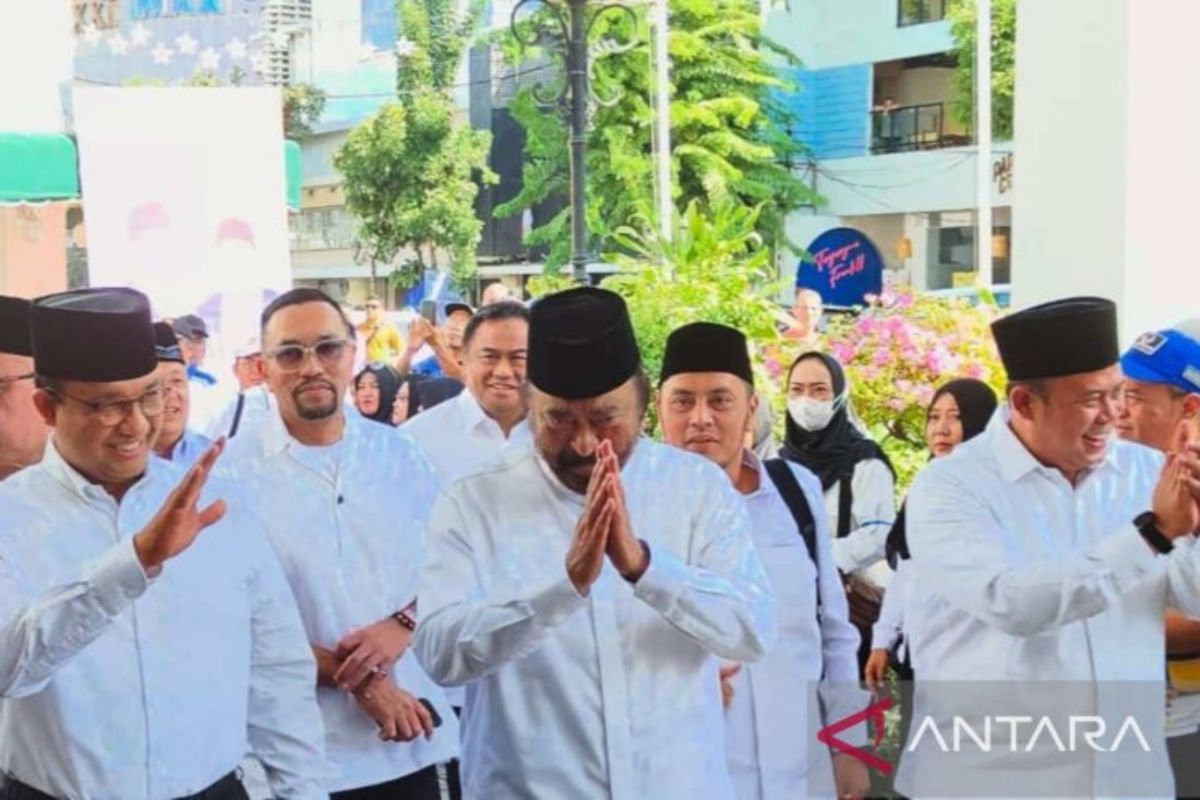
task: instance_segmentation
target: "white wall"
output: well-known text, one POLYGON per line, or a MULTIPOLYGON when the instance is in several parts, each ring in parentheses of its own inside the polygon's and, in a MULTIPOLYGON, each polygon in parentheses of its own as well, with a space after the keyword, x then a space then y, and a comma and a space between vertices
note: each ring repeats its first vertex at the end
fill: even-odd
POLYGON ((1193 101, 1199 56, 1193 32, 1200 28, 1200 3, 1159 0, 1054 0, 1019 0, 1015 134, 1020 154, 1014 209, 1014 305, 1023 306, 1074 294, 1096 294, 1115 299, 1122 309, 1122 340, 1129 343, 1139 332, 1197 314, 1200 285, 1194 254, 1183 245, 1197 222, 1190 189, 1200 182, 1200 107, 1193 101))
POLYGON ((0 130, 27 132, 55 132, 64 130, 61 87, 70 82, 73 69, 74 47, 71 6, 66 0, 43 0, 33 3, 22 3, 19 12, 16 3, 0 3, 0 60, 0 130))
POLYGON ((861 63, 871 63, 947 51, 952 45, 949 23, 941 22, 897 28, 897 0, 791 0, 791 11, 777 11, 767 14, 767 30, 774 38, 797 52, 810 70, 861 63))

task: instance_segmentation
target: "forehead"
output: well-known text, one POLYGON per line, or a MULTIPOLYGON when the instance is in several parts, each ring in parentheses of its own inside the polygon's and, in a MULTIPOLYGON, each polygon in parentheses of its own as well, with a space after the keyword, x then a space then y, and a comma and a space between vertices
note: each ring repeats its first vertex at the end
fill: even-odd
POLYGON ((64 392, 78 398, 90 400, 101 400, 111 398, 137 397, 144 393, 158 383, 158 370, 147 375, 133 379, 120 381, 106 382, 62 381, 62 387, 64 392))
POLYGON ((543 411, 553 411, 566 412, 583 416, 599 413, 622 412, 636 402, 636 390, 631 379, 616 389, 596 397, 578 400, 570 400, 549 395, 535 389, 533 393, 535 401, 543 411))
POLYGON ((359 385, 361 386, 365 385, 378 386, 378 380, 376 375, 371 372, 364 372, 359 378, 359 385))
POLYGON ((171 361, 167 362, 159 362, 158 373, 161 378, 168 379, 176 379, 181 378, 186 380, 187 376, 186 367, 178 362, 171 361))
POLYGON ((955 397, 951 392, 947 391, 942 393, 932 405, 930 410, 937 411, 958 411, 959 406, 955 397))
POLYGON ((287 341, 308 341, 326 336, 341 336, 345 334, 345 327, 338 312, 328 304, 320 302, 308 302, 285 307, 276 312, 269 321, 264 332, 264 337, 272 343, 287 341))
POLYGON ((1071 395, 1079 395, 1097 392, 1111 392, 1122 386, 1125 380, 1118 365, 1114 365, 1102 370, 1050 379, 1049 385, 1053 391, 1059 391, 1071 395))
POLYGON ((1171 394, 1168 384, 1141 381, 1126 377, 1124 386, 1127 390, 1138 394, 1145 397, 1150 397, 1161 396, 1165 398, 1169 398, 1171 394))
POLYGON ((801 289, 796 292, 795 299, 797 303, 816 304, 821 302, 821 295, 812 289, 801 289))
POLYGON ((789 380, 794 383, 815 383, 832 384, 832 375, 828 367, 819 358, 806 358, 795 365, 789 380))
POLYGON ((480 347, 494 347, 510 349, 519 349, 527 347, 528 331, 528 323, 523 319, 517 317, 484 322, 479 325, 472 338, 474 345, 480 347))
POLYGON ((467 311, 459 309, 448 315, 447 320, 448 323, 454 323, 464 325, 470 320, 471 316, 467 311))
POLYGON ((731 392, 735 393, 745 385, 742 379, 730 373, 724 372, 690 372, 673 375, 662 384, 661 392, 665 395, 676 393, 683 393, 700 395, 722 392, 731 392))
POLYGON ((27 374, 33 371, 33 358, 26 356, 0 352, 0 377, 21 374, 27 374))

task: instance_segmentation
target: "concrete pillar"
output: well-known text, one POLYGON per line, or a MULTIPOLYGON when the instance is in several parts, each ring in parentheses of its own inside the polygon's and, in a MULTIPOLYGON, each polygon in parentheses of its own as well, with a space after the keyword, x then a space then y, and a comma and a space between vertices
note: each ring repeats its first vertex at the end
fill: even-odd
POLYGON ((1015 198, 1013 209, 1013 305, 1019 308, 1066 295, 1097 294, 1116 300, 1121 310, 1122 339, 1126 344, 1144 330, 1165 327, 1184 317, 1200 315, 1200 263, 1194 243, 1198 220, 1193 195, 1200 182, 1200 105, 1196 102, 1194 76, 1200 63, 1194 32, 1200 28, 1200 3, 1183 0, 1018 0, 1015 198))

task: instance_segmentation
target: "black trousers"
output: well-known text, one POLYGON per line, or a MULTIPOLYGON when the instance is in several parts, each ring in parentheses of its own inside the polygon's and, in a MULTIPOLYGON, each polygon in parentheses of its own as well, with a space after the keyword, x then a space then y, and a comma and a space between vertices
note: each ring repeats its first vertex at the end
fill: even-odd
POLYGON ((439 776, 439 771, 444 772, 448 778, 449 800, 461 800, 462 795, 457 760, 445 764, 432 766, 417 772, 386 783, 333 793, 330 800, 442 800, 441 782, 439 776))
POLYGON ((1175 780, 1176 796, 1182 798, 1200 798, 1200 731, 1186 735, 1167 738, 1168 753, 1175 780))
MULTIPOLYGON (((240 780, 235 773, 231 772, 204 790, 179 800, 250 800, 240 780)), ((0 800, 55 800, 54 797, 12 779, 7 779, 0 793, 0 800)))

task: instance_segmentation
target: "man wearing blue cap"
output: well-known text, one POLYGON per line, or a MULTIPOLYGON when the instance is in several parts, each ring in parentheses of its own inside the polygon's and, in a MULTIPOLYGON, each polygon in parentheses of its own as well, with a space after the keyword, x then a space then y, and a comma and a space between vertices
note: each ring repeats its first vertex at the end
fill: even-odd
MULTIPOLYGON (((1121 358, 1121 368, 1126 378, 1125 413, 1117 424, 1121 437, 1166 453, 1178 449, 1181 437, 1200 422, 1200 319, 1192 319, 1166 330, 1144 333, 1121 358)), ((1168 692, 1167 725, 1168 748, 1177 782, 1179 786, 1200 786, 1200 774, 1194 757, 1200 750, 1200 694, 1195 683, 1200 675, 1200 622, 1191 620, 1173 609, 1167 609, 1166 620, 1167 669, 1172 689, 1168 692)))

